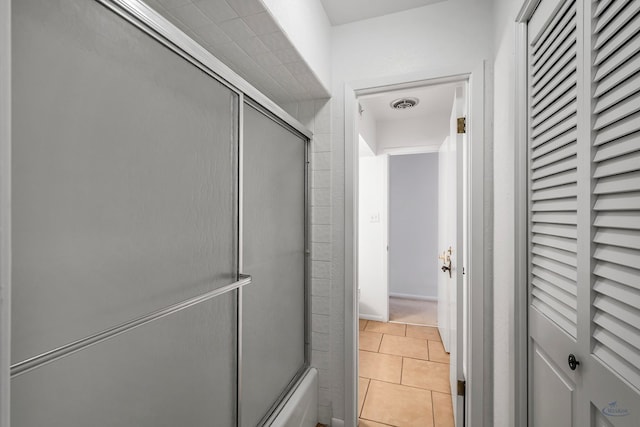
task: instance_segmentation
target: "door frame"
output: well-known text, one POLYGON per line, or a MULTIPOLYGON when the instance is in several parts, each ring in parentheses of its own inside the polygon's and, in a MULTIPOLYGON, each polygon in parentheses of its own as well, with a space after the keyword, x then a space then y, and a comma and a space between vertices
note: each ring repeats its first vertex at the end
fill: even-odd
POLYGON ((492 303, 491 280, 493 259, 490 251, 485 253, 493 235, 492 212, 492 188, 491 111, 486 94, 490 86, 491 73, 487 71, 487 61, 476 63, 464 63, 418 73, 346 83, 344 87, 345 141, 345 215, 344 219, 345 229, 345 339, 345 427, 357 426, 358 342, 357 272, 358 165, 356 161, 358 144, 357 119, 357 96, 377 92, 465 80, 469 80, 468 137, 469 179, 470 183, 469 218, 469 293, 468 340, 467 344, 469 365, 466 374, 466 397, 465 401, 466 427, 482 427, 491 425, 493 404, 492 369, 492 358, 493 324, 489 309, 492 303))
POLYGON ((515 425, 528 426, 529 414, 529 366, 528 283, 529 279, 528 262, 529 241, 528 234, 529 230, 528 215, 529 210, 528 199, 528 150, 527 146, 528 136, 528 117, 527 58, 528 22, 541 0, 525 0, 515 20, 515 130, 514 139, 515 143, 514 158, 514 262, 514 307, 512 320, 514 327, 513 345, 514 357, 513 376, 512 383, 514 394, 513 420, 515 425))
POLYGON ((11 298, 11 199, 11 0, 0 0, 0 427, 9 427, 10 392, 9 388, 10 376, 10 328, 11 314, 10 310, 11 298))

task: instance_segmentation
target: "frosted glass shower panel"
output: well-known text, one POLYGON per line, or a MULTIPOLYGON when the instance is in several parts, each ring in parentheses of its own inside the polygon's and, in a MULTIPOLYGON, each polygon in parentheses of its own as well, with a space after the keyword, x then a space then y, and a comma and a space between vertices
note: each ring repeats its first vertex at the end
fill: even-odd
POLYGON ((250 106, 244 106, 243 172, 243 270, 252 276, 252 284, 243 289, 242 310, 243 347, 242 356, 241 424, 246 427, 255 426, 269 411, 305 363, 305 140, 250 106))
POLYGON ((153 322, 16 377, 12 381, 11 425, 15 427, 78 427, 82 426, 101 427, 229 427, 235 425, 236 381, 236 292, 231 292, 153 322))
POLYGON ((235 282, 237 266, 237 95, 218 81, 95 0, 22 0, 13 2, 13 281, 12 360, 13 364, 180 301, 235 282))

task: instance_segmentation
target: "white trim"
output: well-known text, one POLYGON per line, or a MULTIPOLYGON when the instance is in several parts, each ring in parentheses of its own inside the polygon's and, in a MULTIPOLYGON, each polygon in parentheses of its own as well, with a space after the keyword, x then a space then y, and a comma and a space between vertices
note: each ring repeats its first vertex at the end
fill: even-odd
POLYGON ((383 322, 387 323, 386 322, 386 320, 382 317, 384 316, 369 314, 363 313, 359 313, 359 319, 376 321, 383 322))
POLYGON ((434 296, 428 296, 409 294, 390 292, 388 297, 392 297, 404 299, 408 299, 426 301, 438 301, 438 298, 434 296))
POLYGON ((468 340, 468 369, 466 411, 466 421, 468 427, 489 426, 492 415, 493 402, 492 365, 491 351, 493 338, 493 327, 490 314, 485 317, 485 306, 490 306, 492 293, 488 291, 491 281, 492 261, 491 244, 493 231, 491 209, 492 201, 486 200, 487 193, 491 191, 493 174, 490 168, 492 164, 492 149, 485 150, 485 144, 491 144, 490 125, 492 121, 489 104, 485 94, 489 92, 484 62, 474 67, 469 80, 469 115, 468 119, 469 169, 469 264, 468 287, 469 291, 468 340))
POLYGON ((334 418, 332 418, 331 421, 331 427, 344 427, 345 425, 345 421, 340 419, 334 418))
POLYGON ((513 421, 515 425, 527 426, 528 408, 528 296, 528 265, 527 261, 528 245, 527 158, 528 112, 527 91, 527 25, 522 22, 516 25, 515 44, 515 77, 516 81, 515 96, 515 147, 514 154, 515 168, 514 185, 515 219, 514 226, 515 230, 514 249, 514 309, 513 313, 514 335, 514 352, 512 372, 514 372, 513 384, 514 396, 513 421))
POLYGON ((384 148, 377 153, 379 155, 383 154, 392 155, 406 155, 413 154, 434 153, 438 153, 440 146, 416 146, 414 147, 408 146, 406 147, 396 147, 384 148))
POLYGON ((10 353, 11 313, 10 309, 11 299, 11 139, 11 0, 0 0, 0 427, 9 427, 10 423, 10 353))
POLYGON ((358 146, 356 131, 356 96, 386 91, 400 87, 414 87, 447 82, 469 80, 469 124, 468 128, 470 193, 470 222, 469 299, 469 360, 467 383, 466 417, 467 427, 485 427, 490 425, 492 403, 491 362, 492 322, 488 312, 485 317, 485 308, 490 302, 491 293, 486 290, 491 284, 492 254, 485 255, 492 236, 491 211, 491 200, 484 200, 490 196, 492 175, 491 164, 492 149, 485 150, 485 144, 491 144, 490 128, 491 118, 487 95, 491 89, 484 62, 478 63, 464 63, 429 71, 400 76, 393 76, 345 84, 344 92, 345 116, 345 326, 345 426, 357 426, 357 401, 351 397, 357 395, 357 353, 355 349, 358 333, 356 314, 358 309, 353 304, 357 290, 357 282, 354 278, 357 236, 353 229, 357 219, 357 180, 357 165, 354 161, 354 153, 358 146))
POLYGON ((542 0, 526 0, 523 4, 519 12, 516 17, 515 21, 518 23, 526 23, 531 17, 539 4, 542 0))
MULTIPOLYGON (((283 427, 295 425, 303 426, 304 425, 315 425, 318 418, 318 408, 317 404, 319 392, 318 381, 318 373, 316 368, 308 368, 302 378, 292 392, 284 407, 277 415, 269 426, 272 427, 283 427)), ((237 425, 241 425, 239 421, 237 425)))
POLYGON ((344 305, 345 309, 344 326, 344 388, 344 401, 345 421, 342 421, 342 426, 353 427, 358 426, 358 333, 359 329, 358 314, 357 246, 358 238, 357 222, 358 216, 358 196, 357 192, 359 171, 358 167, 359 137, 356 124, 357 110, 357 104, 354 89, 345 83, 344 92, 345 121, 344 126, 345 137, 344 154, 344 198, 344 305))

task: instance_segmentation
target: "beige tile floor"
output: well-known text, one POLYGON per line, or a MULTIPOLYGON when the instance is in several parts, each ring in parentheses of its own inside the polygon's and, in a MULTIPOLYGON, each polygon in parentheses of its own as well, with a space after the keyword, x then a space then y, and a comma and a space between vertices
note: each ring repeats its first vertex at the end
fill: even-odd
POLYGON ((454 427, 449 384, 449 355, 445 352, 437 329, 432 327, 370 321, 360 319, 359 365, 359 393, 358 408, 361 427, 454 427))

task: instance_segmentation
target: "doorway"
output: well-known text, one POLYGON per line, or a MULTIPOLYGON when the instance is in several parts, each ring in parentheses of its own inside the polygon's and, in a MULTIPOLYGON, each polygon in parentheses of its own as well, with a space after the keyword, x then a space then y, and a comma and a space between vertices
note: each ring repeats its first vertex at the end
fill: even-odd
POLYGON ((490 425, 489 415, 483 410, 492 405, 491 383, 489 379, 489 352, 492 340, 492 319, 485 315, 485 308, 490 306, 491 295, 489 289, 492 263, 487 248, 492 230, 490 211, 491 201, 490 182, 485 179, 490 163, 490 150, 485 148, 485 140, 489 141, 491 116, 485 113, 485 92, 490 80, 484 62, 458 62, 443 65, 435 69, 416 72, 409 74, 383 77, 347 83, 344 88, 345 134, 345 216, 344 220, 345 230, 345 326, 345 425, 350 427, 358 424, 358 319, 357 250, 358 234, 357 230, 358 170, 358 104, 357 97, 402 88, 409 88, 465 80, 469 82, 469 99, 466 131, 468 140, 467 158, 469 174, 469 218, 468 222, 469 248, 468 268, 466 274, 469 285, 467 316, 466 323, 470 331, 466 337, 468 357, 466 379, 463 384, 465 418, 473 421, 473 427, 490 425))
POLYGON ((439 155, 436 151, 412 154, 392 155, 389 160, 389 321, 416 325, 438 327, 438 273, 442 274, 438 264, 438 159, 439 155))
MULTIPOLYGON (((439 202, 447 198, 440 194, 449 190, 456 194, 456 183, 443 182, 439 165, 458 167, 461 178, 463 162, 456 163, 455 143, 449 144, 448 140, 456 140, 455 129, 451 130, 452 108, 455 116, 458 88, 467 87, 465 79, 453 82, 431 84, 415 88, 390 90, 358 97, 359 133, 358 179, 358 280, 360 337, 358 342, 359 358, 359 390, 357 415, 364 423, 377 422, 392 425, 403 425, 407 422, 454 426, 454 411, 459 425, 463 425, 463 400, 457 396, 457 382, 466 372, 462 367, 463 339, 462 292, 460 292, 460 319, 456 317, 456 296, 459 286, 449 285, 453 291, 438 303, 439 274, 450 274, 441 269, 438 254, 446 251, 439 231, 440 223, 450 222, 454 229, 452 240, 447 241, 449 268, 453 265, 454 277, 462 270, 464 249, 455 240, 455 221, 446 221, 446 216, 463 219, 467 216, 456 213, 458 197, 448 198, 455 203, 446 205, 451 211, 442 215, 438 208, 439 202), (447 319, 445 324, 452 341, 460 341, 460 345, 448 345, 449 353, 444 350, 442 335, 437 328, 437 303, 447 319), (440 157, 453 158, 454 162, 442 163, 440 157), (450 250, 456 248, 455 256, 450 250)), ((459 203, 460 209, 468 204, 459 203)))

